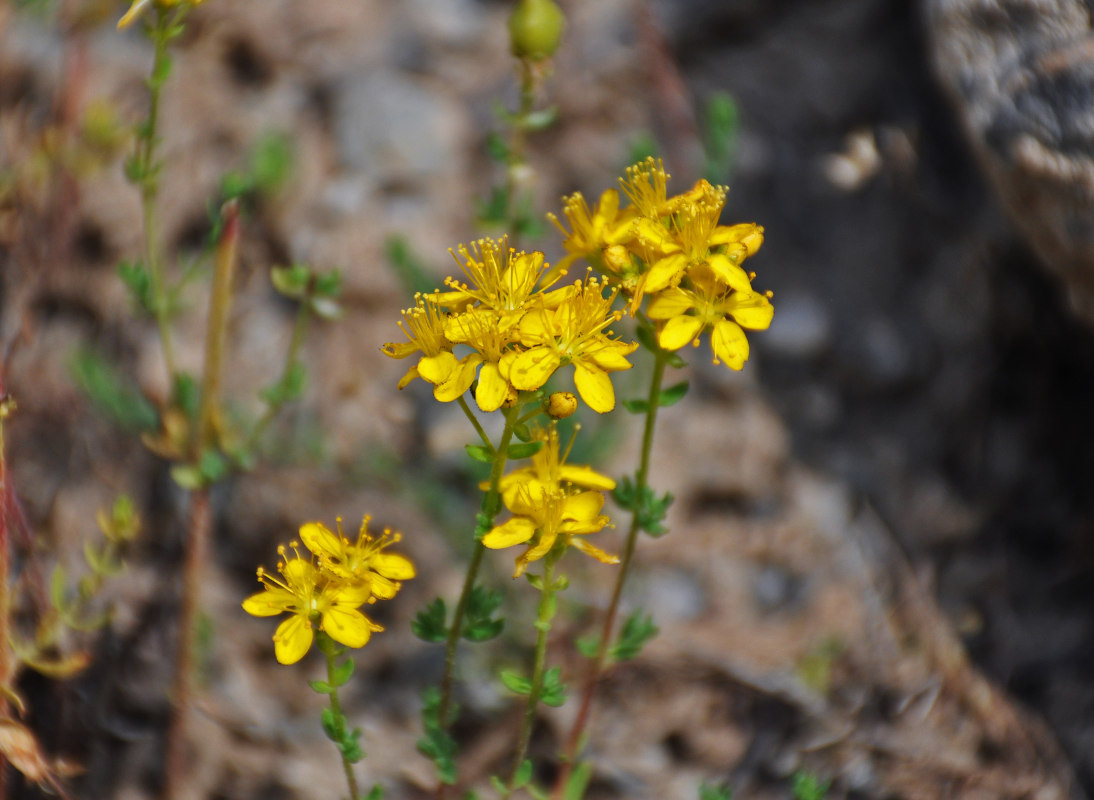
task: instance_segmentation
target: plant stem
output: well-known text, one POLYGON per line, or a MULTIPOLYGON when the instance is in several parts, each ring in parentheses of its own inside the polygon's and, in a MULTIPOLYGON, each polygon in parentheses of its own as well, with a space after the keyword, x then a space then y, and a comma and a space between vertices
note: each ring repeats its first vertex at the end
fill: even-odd
MULTIPOLYGON (((327 674, 327 682, 331 689, 328 695, 330 707, 335 719, 345 720, 337 692, 335 662, 336 654, 333 649, 326 647, 322 648, 326 658, 327 674)), ((340 750, 344 770, 350 794, 350 800, 358 800, 359 791, 352 764, 340 750)))
POLYGON ((516 778, 525 758, 536 718, 543 685, 548 637, 556 606, 554 598, 557 589, 554 577, 554 567, 558 557, 551 552, 544 560, 541 588, 541 595, 536 622, 537 636, 531 685, 519 735, 510 777, 503 800, 507 800, 515 789, 516 778))
MULTIPOLYGON (((289 345, 282 370, 277 385, 283 387, 287 382, 292 371, 296 368, 311 314, 310 306, 305 298, 299 305, 289 345)), ((274 402, 268 402, 265 410, 249 436, 246 450, 250 451, 256 447, 266 429, 285 405, 285 400, 282 392, 274 402)))
MULTIPOLYGON (((202 571, 206 565, 212 521, 208 487, 204 486, 191 494, 190 517, 186 535, 182 595, 179 616, 179 636, 175 668, 172 716, 168 732, 164 792, 168 800, 176 797, 184 781, 187 718, 193 687, 194 636, 202 571)), ((198 424, 192 455, 194 462, 200 464, 202 456, 215 445, 216 421, 232 287, 239 235, 238 206, 231 202, 224 210, 225 221, 223 233, 217 247, 206 336, 206 346, 198 424)))
MULTIPOLYGON (((499 484, 507 461, 507 454, 520 414, 521 403, 517 402, 505 412, 505 424, 499 444, 494 450, 489 489, 483 498, 482 507, 476 528, 476 540, 463 585, 446 638, 444 667, 440 688, 440 699, 438 707, 438 722, 442 730, 447 729, 453 686, 456 654, 461 636, 463 620, 485 550, 479 531, 492 524, 501 507, 499 484)), ((475 425, 488 444, 489 439, 479 425, 475 425)), ((465 401, 462 405, 474 420, 465 401)), ((438 790, 438 794, 443 793, 443 783, 438 790)))
POLYGON ((493 445, 481 424, 469 406, 465 398, 460 395, 458 402, 460 406, 480 437, 486 447, 493 449, 493 445))
MULTIPOLYGON (((4 420, 14 407, 14 403, 4 391, 2 376, 0 376, 0 687, 8 690, 14 677, 12 668, 9 638, 10 612, 10 580, 11 560, 8 521, 10 490, 7 484, 7 476, 3 434, 4 420)), ((7 760, 0 756, 0 800, 7 797, 7 760)), ((8 701, 0 695, 0 716, 8 716, 8 701)))
POLYGON ((145 245, 145 257, 149 276, 151 309, 156 319, 170 387, 176 373, 176 363, 170 325, 170 314, 156 212, 158 194, 160 165, 156 160, 161 91, 170 69, 168 49, 172 28, 181 23, 181 14, 185 4, 180 5, 180 11, 173 14, 166 8, 157 4, 155 10, 156 18, 149 32, 155 46, 153 66, 147 85, 150 92, 148 117, 139 132, 135 157, 137 180, 140 189, 145 245))
POLYGON ((620 565, 603 625, 596 654, 592 660, 583 686, 580 706, 569 735, 553 793, 554 800, 561 800, 580 749, 582 738, 590 716, 594 693, 604 667, 624 587, 632 562, 640 527, 641 499, 646 491, 659 401, 665 370, 670 353, 659 348, 655 353, 654 369, 651 378, 639 466, 636 476, 635 495, 636 499, 620 565))

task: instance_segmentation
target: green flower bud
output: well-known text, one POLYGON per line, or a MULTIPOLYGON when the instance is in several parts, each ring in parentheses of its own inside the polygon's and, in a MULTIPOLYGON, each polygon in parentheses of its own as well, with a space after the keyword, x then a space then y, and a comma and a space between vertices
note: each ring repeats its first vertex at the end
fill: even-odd
POLYGON ((565 16, 553 0, 519 0, 509 18, 508 23, 512 53, 519 58, 527 58, 533 61, 540 61, 553 55, 557 49, 565 26, 565 16))

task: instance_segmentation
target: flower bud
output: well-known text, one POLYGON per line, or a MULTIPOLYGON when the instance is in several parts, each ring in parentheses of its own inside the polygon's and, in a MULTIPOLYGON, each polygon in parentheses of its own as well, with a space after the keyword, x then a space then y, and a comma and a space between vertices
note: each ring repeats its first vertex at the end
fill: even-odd
POLYGON ((519 0, 509 18, 508 23, 512 53, 517 57, 540 61, 553 55, 557 49, 565 26, 565 18, 559 7, 551 0, 519 0))
POLYGON ((623 274, 631 267, 632 263, 629 251, 622 245, 611 245, 605 249, 602 256, 605 268, 610 271, 617 274, 623 274))
POLYGON ((555 419, 562 419, 570 416, 576 411, 578 403, 576 396, 570 392, 555 392, 550 395, 547 407, 547 414, 555 419))

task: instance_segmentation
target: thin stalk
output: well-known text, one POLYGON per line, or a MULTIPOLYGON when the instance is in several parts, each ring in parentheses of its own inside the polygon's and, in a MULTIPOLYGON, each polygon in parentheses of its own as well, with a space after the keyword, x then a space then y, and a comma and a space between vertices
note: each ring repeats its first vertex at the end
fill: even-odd
POLYGON ((493 450, 493 445, 478 419, 468 404, 465 398, 462 395, 457 399, 460 406, 483 442, 485 446, 493 450))
POLYGON ((158 195, 160 166, 156 159, 156 149, 159 142, 158 130, 162 88, 170 69, 168 49, 172 28, 181 23, 181 11, 173 14, 166 8, 157 4, 155 11, 156 16, 150 34, 155 48, 153 66, 147 84, 149 91, 149 113, 138 137, 136 154, 137 178, 140 190, 146 262, 149 276, 152 311, 156 320, 169 381, 173 382, 177 370, 170 324, 170 314, 156 212, 158 195))
MULTIPOLYGON (((440 687, 440 699, 438 707, 438 722, 442 729, 448 728, 453 686, 456 655, 462 632, 463 621, 485 550, 480 535, 476 535, 476 540, 463 585, 446 638, 444 666, 440 687)), ((521 405, 517 402, 505 412, 505 424, 500 441, 494 451, 489 488, 484 496, 477 531, 492 523, 501 507, 500 492, 500 482, 507 460, 508 449, 516 427, 521 405)), ((438 787, 438 795, 443 794, 443 784, 438 787)))
MULTIPOLYGON (((305 300, 299 304, 292 333, 281 373, 278 382, 279 387, 285 385, 291 373, 297 366, 299 359, 299 354, 303 344, 311 314, 310 304, 305 300)), ((268 402, 265 410, 252 431, 248 440, 247 451, 252 450, 258 443, 269 424, 274 420, 286 403, 282 395, 272 402, 268 402)))
MULTIPOLYGON (((10 575, 11 565, 8 517, 9 489, 7 485, 6 459, 4 449, 3 428, 4 420, 14 406, 14 402, 6 394, 0 380, 0 687, 8 689, 13 678, 10 646, 9 642, 10 606, 10 575)), ((0 800, 7 797, 7 761, 0 755, 0 800)), ((0 716, 8 716, 8 701, 0 694, 0 716)))
MULTIPOLYGON (((173 688, 173 712, 168 731, 164 793, 167 800, 173 800, 182 789, 186 760, 187 719, 193 687, 195 626, 202 572, 206 565, 212 522, 208 487, 204 486, 191 494, 190 515, 186 537, 182 596, 179 615, 179 636, 173 688)), ((206 332, 206 345, 197 433, 194 440, 192 456, 196 464, 215 443, 215 427, 231 297, 231 284, 236 262, 239 233, 238 207, 233 203, 226 206, 224 230, 216 252, 210 307, 206 332)))
POLYGON ((522 181, 524 169, 527 165, 526 154, 526 119, 534 111, 537 82, 537 75, 535 65, 527 59, 521 58, 519 64, 521 85, 519 107, 510 126, 510 137, 505 184, 505 196, 506 202, 505 217, 509 234, 515 237, 517 233, 516 226, 516 212, 514 206, 517 202, 516 195, 522 181))
POLYGON ((554 600, 556 591, 554 568, 557 557, 549 553, 544 560, 541 589, 541 594, 536 623, 537 635, 531 684, 513 761, 511 773, 503 800, 507 800, 515 789, 516 777, 525 758, 536 718, 543 686, 548 638, 556 605, 554 600))
MULTIPOLYGON (((331 689, 328 694, 330 707, 335 719, 345 719, 337 692, 336 671, 335 666, 336 656, 332 649, 324 647, 322 650, 326 656, 327 676, 327 682, 331 689)), ((359 800, 359 790, 352 764, 340 750, 345 775, 350 793, 350 800, 359 800)))
MULTIPOLYGON (((593 697, 605 663, 623 591, 631 566, 640 528, 640 503, 636 502, 607 612, 605 616, 596 654, 592 660, 583 686, 580 706, 572 726, 553 793, 554 800, 561 800, 580 749, 582 738, 590 716, 593 697)), ((665 371, 670 353, 659 348, 655 353, 654 369, 651 378, 639 466, 636 476, 636 498, 641 498, 646 490, 659 402, 665 371)))

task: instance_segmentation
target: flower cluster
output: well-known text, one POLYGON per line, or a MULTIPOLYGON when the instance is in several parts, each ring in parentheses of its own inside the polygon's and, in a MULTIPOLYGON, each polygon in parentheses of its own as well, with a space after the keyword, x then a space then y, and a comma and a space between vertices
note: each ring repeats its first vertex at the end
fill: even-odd
POLYGON ((388 546, 399 541, 401 536, 386 529, 378 538, 368 534, 368 518, 363 519, 356 541, 343 537, 340 518, 335 533, 319 522, 308 522, 300 528, 300 537, 311 557, 302 556, 297 542, 279 548, 278 576, 260 567, 257 574, 265 589, 245 599, 242 605, 245 611, 255 616, 274 616, 288 612, 289 618, 281 622, 273 637, 276 659, 283 664, 292 664, 302 659, 312 645, 316 627, 338 643, 355 648, 363 647, 374 633, 383 629, 360 611, 362 606, 395 597, 403 581, 415 577, 414 564, 406 556, 385 552, 388 546))
POLYGON ((513 578, 520 576, 531 562, 542 558, 554 548, 572 546, 604 563, 618 563, 619 559, 576 536, 598 532, 610 522, 601 512, 605 501, 604 492, 615 488, 615 481, 585 466, 566 464, 566 453, 561 453, 557 428, 553 425, 533 433, 533 440, 544 444, 532 457, 531 465, 511 471, 501 479, 500 486, 503 504, 514 516, 491 529, 481 541, 490 549, 501 549, 520 544, 531 543, 517 559, 513 578))
POLYGON ((469 247, 462 246, 452 253, 464 275, 464 280, 447 278, 445 291, 415 296, 415 307, 405 310, 400 325, 409 341, 384 344, 384 354, 399 359, 421 354, 399 383, 400 389, 418 376, 432 385, 436 400, 451 403, 473 387, 478 408, 489 413, 514 402, 519 392, 540 390, 558 369, 573 364, 576 389, 584 401, 597 412, 606 413, 615 407, 615 396, 609 373, 631 368, 627 358, 638 345, 617 340, 609 328, 622 314, 612 308, 618 290, 608 291, 601 281, 590 276, 569 286, 554 288, 565 271, 548 266, 542 252, 518 252, 508 247, 507 240, 482 239, 469 247))
POLYGON ((744 329, 761 330, 769 327, 773 312, 769 293, 756 292, 751 285, 755 275, 744 270, 742 263, 757 252, 763 241, 763 227, 752 223, 719 225, 728 190, 700 179, 688 192, 670 197, 667 193, 668 176, 659 160, 651 158, 628 169, 620 184, 631 205, 621 208, 619 192, 613 188, 604 192, 593 209, 579 193, 566 198, 563 213, 571 229, 567 230, 553 214, 551 218, 562 232, 567 255, 560 264, 562 268, 583 257, 630 299, 629 312, 636 315, 644 297, 648 295, 647 316, 657 323, 659 346, 675 351, 710 330, 715 363, 721 361, 733 369, 741 369, 750 352, 744 329))

